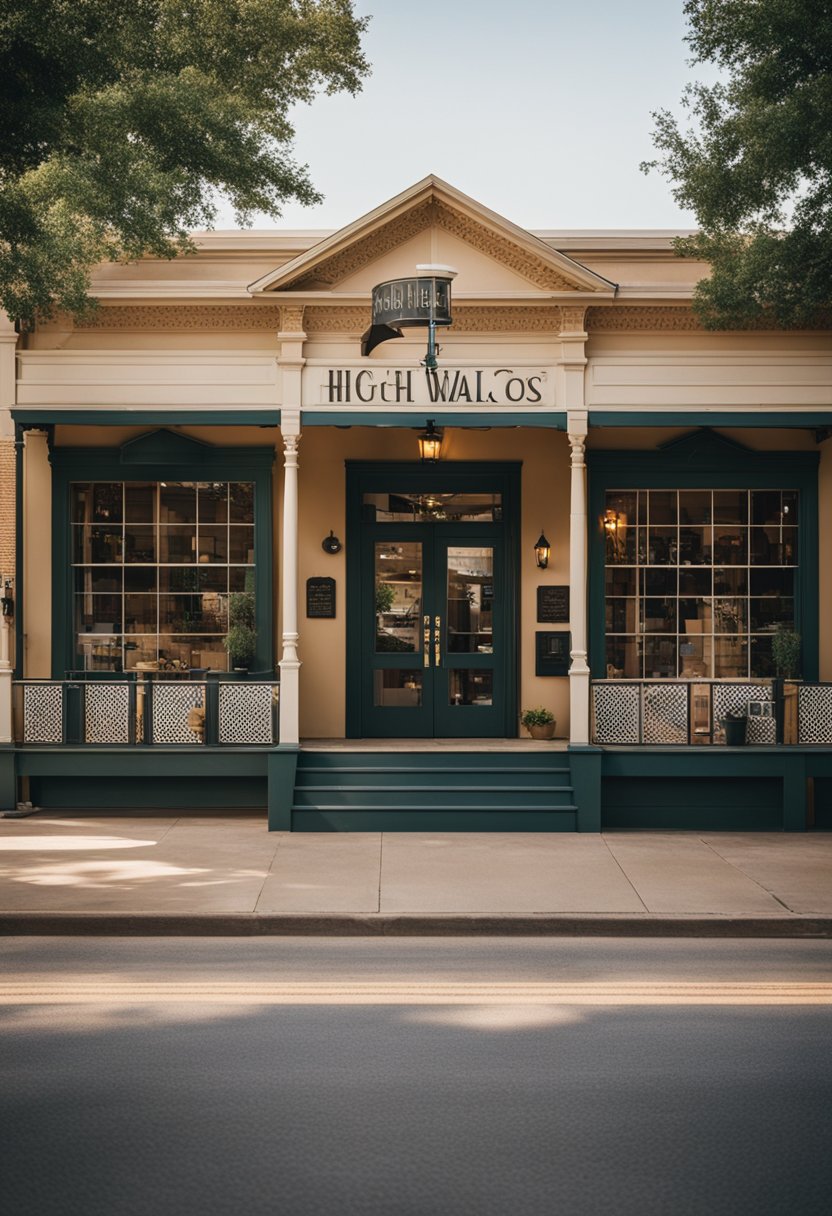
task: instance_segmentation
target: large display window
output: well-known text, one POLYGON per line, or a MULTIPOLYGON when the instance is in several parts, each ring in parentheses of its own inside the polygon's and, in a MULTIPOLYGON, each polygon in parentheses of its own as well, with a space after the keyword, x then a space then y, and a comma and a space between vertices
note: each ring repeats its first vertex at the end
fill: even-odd
POLYGON ((70 488, 75 642, 80 668, 86 671, 228 669, 225 641, 229 626, 229 594, 248 594, 254 601, 254 486, 252 482, 184 481, 74 482, 70 488))
POLYGON ((51 454, 53 469, 53 674, 146 671, 181 673, 228 670, 226 638, 241 616, 253 624, 255 651, 248 670, 262 672, 274 670, 272 447, 220 447, 165 429, 147 432, 113 448, 53 447, 51 454))
POLYGON ((796 631, 801 637, 801 675, 809 681, 818 677, 818 453, 810 451, 752 449, 705 427, 650 450, 589 449, 589 664, 595 679, 691 679, 744 680, 774 676, 771 642, 779 626, 796 631))
POLYGON ((772 674, 771 639, 778 627, 796 628, 795 589, 799 558, 799 492, 795 490, 719 490, 607 490, 604 509, 606 674, 612 678, 758 678, 772 674))

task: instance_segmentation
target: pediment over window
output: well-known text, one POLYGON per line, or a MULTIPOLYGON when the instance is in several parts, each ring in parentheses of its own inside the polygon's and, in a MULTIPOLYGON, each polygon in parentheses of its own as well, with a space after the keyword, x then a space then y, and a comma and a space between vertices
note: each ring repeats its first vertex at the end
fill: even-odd
POLYGON ((458 271, 453 293, 458 296, 528 297, 539 293, 546 298, 591 294, 600 298, 614 295, 615 285, 558 251, 539 238, 488 209, 441 180, 431 175, 375 210, 342 229, 250 286, 251 294, 322 292, 337 294, 368 293, 374 285, 387 279, 410 276, 418 263, 452 264, 458 271))
POLYGON ((201 462, 212 449, 208 444, 165 428, 161 428, 144 434, 127 441, 121 446, 119 459, 122 464, 152 465, 169 463, 176 464, 191 464, 201 462))

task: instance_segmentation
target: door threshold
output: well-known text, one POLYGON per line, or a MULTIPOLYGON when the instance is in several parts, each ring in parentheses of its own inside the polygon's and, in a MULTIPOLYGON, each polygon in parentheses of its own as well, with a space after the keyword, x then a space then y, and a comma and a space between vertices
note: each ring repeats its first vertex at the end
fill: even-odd
POLYGON ((341 738, 325 739, 309 738, 301 740, 300 745, 302 751, 385 752, 425 752, 429 753, 466 752, 565 752, 569 746, 566 739, 542 740, 512 738, 462 739, 345 739, 341 738))

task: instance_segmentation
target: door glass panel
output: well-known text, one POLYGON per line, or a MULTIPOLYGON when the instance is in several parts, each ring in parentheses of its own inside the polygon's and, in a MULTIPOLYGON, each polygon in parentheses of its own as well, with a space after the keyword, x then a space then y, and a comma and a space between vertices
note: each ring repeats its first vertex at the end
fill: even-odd
POLYGON ((454 706, 491 706, 493 702, 493 671, 489 669, 463 669, 458 668, 449 670, 449 703, 454 706))
POLYGON ((450 653, 491 653, 493 649, 493 602, 494 598, 493 547, 454 546, 448 548, 447 567, 447 648, 450 653))
POLYGON ((490 492, 446 493, 425 491, 408 493, 364 493, 363 498, 363 519, 368 522, 421 523, 499 522, 502 518, 502 494, 490 492))
POLYGON ((411 543, 375 543, 374 584, 375 652, 415 653, 421 646, 422 560, 422 544, 411 543))
POLYGON ((418 670, 396 669, 378 669, 373 673, 374 693, 374 706, 379 707, 389 707, 410 708, 422 706, 422 672, 418 670))

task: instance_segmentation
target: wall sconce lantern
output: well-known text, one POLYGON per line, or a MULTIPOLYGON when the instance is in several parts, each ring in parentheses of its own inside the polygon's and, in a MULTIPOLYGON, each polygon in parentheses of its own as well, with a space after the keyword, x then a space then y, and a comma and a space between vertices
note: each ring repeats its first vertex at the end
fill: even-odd
POLYGON ((437 462, 440 457, 443 434, 442 430, 435 427, 435 420, 428 419, 425 430, 419 434, 418 439, 419 451, 422 462, 437 462))
POLYGON ((0 598, 0 605, 2 608, 2 616, 8 619, 14 618, 14 601, 12 591, 12 584, 10 580, 5 580, 3 595, 0 598))
POLYGON ((624 525, 622 516, 614 508, 607 508, 602 518, 608 559, 616 561, 620 559, 624 525))
POLYGON ((543 569, 547 569, 551 550, 551 546, 542 530, 541 534, 534 546, 537 567, 543 569))
POLYGON ((321 546, 323 551, 330 555, 334 555, 340 552, 342 548, 342 544, 339 539, 335 536, 333 531, 331 530, 328 537, 324 538, 321 546))

